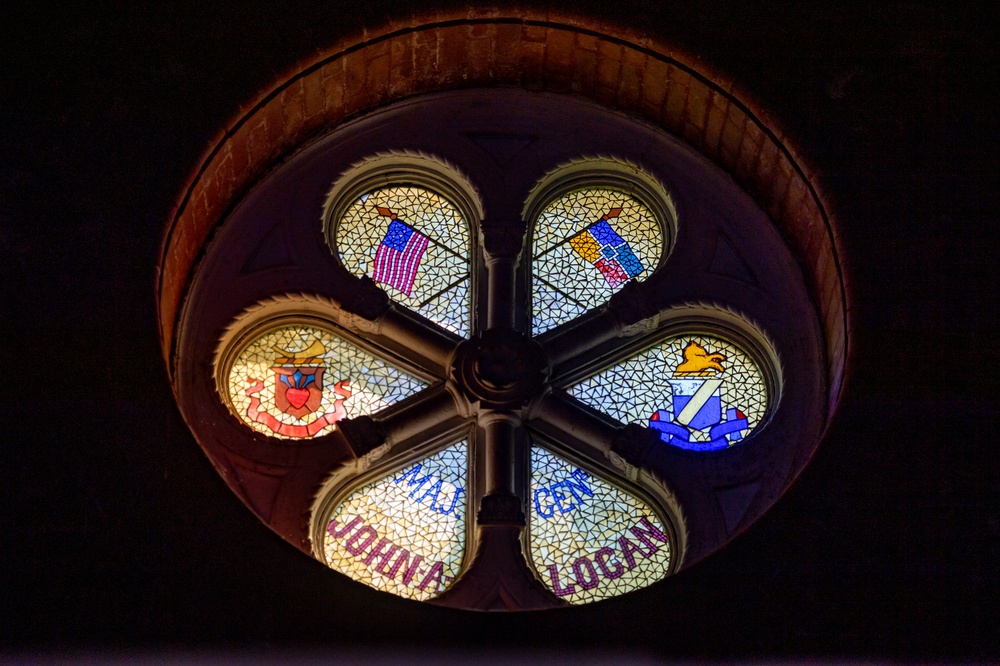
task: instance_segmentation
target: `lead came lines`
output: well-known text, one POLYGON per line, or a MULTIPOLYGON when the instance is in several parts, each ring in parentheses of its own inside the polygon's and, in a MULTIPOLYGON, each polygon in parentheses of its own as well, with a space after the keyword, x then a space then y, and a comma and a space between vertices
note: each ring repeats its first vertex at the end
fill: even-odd
POLYGON ((245 347, 233 362, 228 374, 228 392, 233 411, 243 423, 257 431, 278 438, 295 439, 323 434, 334 427, 332 422, 309 434, 300 431, 322 414, 332 414, 341 406, 344 411, 340 418, 372 414, 427 387, 428 383, 396 368, 321 328, 303 325, 278 328, 264 333, 245 347), (316 350, 316 356, 301 353, 308 350, 316 350))
POLYGON ((342 215, 336 227, 336 250, 345 268, 356 275, 373 277, 395 301, 416 311, 449 330, 460 335, 467 335, 470 327, 471 305, 469 286, 471 279, 469 253, 470 237, 467 223, 457 208, 444 197, 423 188, 408 186, 392 186, 373 190, 356 199, 342 215), (389 226, 397 220, 429 240, 425 251, 413 258, 412 274, 387 274, 384 266, 376 267, 377 253, 383 248, 389 226), (388 275, 400 276, 400 283, 388 275))
POLYGON ((538 334, 569 321, 587 310, 603 303, 628 279, 644 279, 657 265, 663 250, 663 230, 648 209, 630 195, 612 190, 591 188, 567 193, 546 206, 534 225, 532 264, 533 332, 538 334), (604 247, 604 258, 594 254, 589 247, 584 252, 589 261, 572 244, 604 220, 603 225, 611 225, 612 234, 620 234, 625 243, 619 247, 604 247))
POLYGON ((668 573, 671 557, 669 538, 660 520, 644 502, 589 474, 535 445, 532 449, 530 540, 533 562, 540 578, 554 594, 574 604, 585 603, 619 595, 658 581, 668 573))
POLYGON ((467 443, 463 441, 402 470, 386 476, 355 491, 331 513, 324 541, 324 551, 328 565, 356 580, 385 591, 409 598, 424 600, 432 598, 448 587, 460 571, 465 549, 467 443))

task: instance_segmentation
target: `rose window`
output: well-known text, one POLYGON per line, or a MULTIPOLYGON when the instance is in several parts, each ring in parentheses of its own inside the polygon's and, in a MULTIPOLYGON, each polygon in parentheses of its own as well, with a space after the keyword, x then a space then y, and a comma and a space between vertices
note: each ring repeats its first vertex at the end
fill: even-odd
POLYGON ((784 238, 757 205, 725 175, 669 136, 584 102, 513 90, 452 92, 362 117, 304 146, 248 191, 226 217, 196 270, 178 328, 177 398, 206 451, 244 502, 278 533, 337 572, 367 587, 408 599, 474 609, 527 609, 591 603, 652 586, 724 545, 770 506, 807 458, 822 426, 824 385, 814 370, 822 353, 813 301, 784 238))

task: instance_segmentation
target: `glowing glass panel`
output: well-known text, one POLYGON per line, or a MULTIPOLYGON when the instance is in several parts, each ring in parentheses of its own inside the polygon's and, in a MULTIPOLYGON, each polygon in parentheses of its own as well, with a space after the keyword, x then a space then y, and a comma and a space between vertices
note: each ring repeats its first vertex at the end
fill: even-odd
POLYGON ((672 551, 669 535, 662 522, 646 503, 541 448, 532 447, 530 533, 530 550, 534 566, 541 579, 554 594, 573 604, 582 604, 615 596, 644 587, 665 577, 669 571, 672 551))
POLYGON ((374 413, 428 386, 427 382, 407 374, 321 328, 301 325, 274 329, 255 339, 240 352, 228 372, 228 395, 235 414, 249 427, 271 436, 290 439, 310 438, 329 432, 336 422, 344 418, 374 413))
POLYGON ((568 193, 548 205, 535 221, 533 243, 533 332, 538 334, 564 323, 605 302, 630 279, 646 279, 657 266, 663 250, 664 240, 662 228, 648 208, 628 194, 607 189, 585 189, 568 193))
POLYGON ((447 329, 463 336, 468 334, 471 318, 469 246, 470 237, 468 224, 456 206, 440 195, 422 188, 409 186, 393 186, 374 190, 362 195, 347 208, 337 224, 335 242, 341 262, 352 274, 369 276, 382 286, 393 300, 423 315, 447 329))
POLYGON ((694 450, 713 450, 726 448, 742 441, 762 422, 767 406, 767 391, 762 374, 750 356, 732 343, 708 335, 685 335, 673 338, 570 388, 569 393, 584 402, 624 422, 635 422, 658 430, 663 441, 678 447, 694 450))
POLYGON ((331 513, 324 541, 325 558, 330 567, 374 588, 412 599, 427 600, 444 591, 459 574, 465 549, 465 531, 467 460, 467 443, 463 441, 414 465, 369 484, 355 491, 331 513))

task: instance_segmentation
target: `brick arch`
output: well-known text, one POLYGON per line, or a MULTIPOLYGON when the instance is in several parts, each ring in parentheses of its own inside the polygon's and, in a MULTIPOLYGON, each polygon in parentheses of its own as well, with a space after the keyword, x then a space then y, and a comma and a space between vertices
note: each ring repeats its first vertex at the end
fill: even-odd
POLYGON ((774 124, 732 82, 652 38, 574 17, 537 12, 446 13, 394 23, 355 39, 344 40, 288 75, 232 123, 211 146, 177 204, 166 233, 159 266, 158 309, 162 349, 172 376, 176 322, 192 272, 208 238, 229 210, 272 165, 307 140, 372 109, 416 94, 472 87, 513 86, 579 96, 648 121, 680 137, 732 175, 766 210, 791 245, 817 302, 826 340, 831 412, 839 397, 848 355, 847 297, 834 227, 815 180, 774 124))

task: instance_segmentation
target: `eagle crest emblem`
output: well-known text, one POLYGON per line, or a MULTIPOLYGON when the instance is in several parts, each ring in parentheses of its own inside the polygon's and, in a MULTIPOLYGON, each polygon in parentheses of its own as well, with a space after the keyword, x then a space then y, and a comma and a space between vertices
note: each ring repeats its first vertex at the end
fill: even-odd
POLYGON ((678 447, 695 450, 713 450, 726 448, 741 439, 748 426, 748 419, 737 406, 723 404, 722 389, 726 381, 725 354, 710 351, 696 341, 688 341, 682 352, 683 360, 673 369, 672 376, 668 381, 672 390, 672 401, 669 407, 655 411, 649 419, 649 427, 659 431, 662 440, 678 447))
POLYGON ((277 355, 272 366, 274 406, 279 412, 294 418, 296 423, 289 423, 262 408, 260 395, 264 388, 264 381, 253 377, 248 378, 251 385, 245 392, 251 399, 247 412, 247 418, 262 424, 275 433, 290 438, 310 438, 348 415, 344 403, 352 394, 348 387, 349 379, 338 381, 331 390, 338 397, 333 400, 333 409, 319 415, 310 421, 303 423, 308 417, 322 409, 324 393, 324 374, 327 367, 323 357, 327 350, 319 340, 314 340, 305 350, 294 351, 273 347, 277 355))

